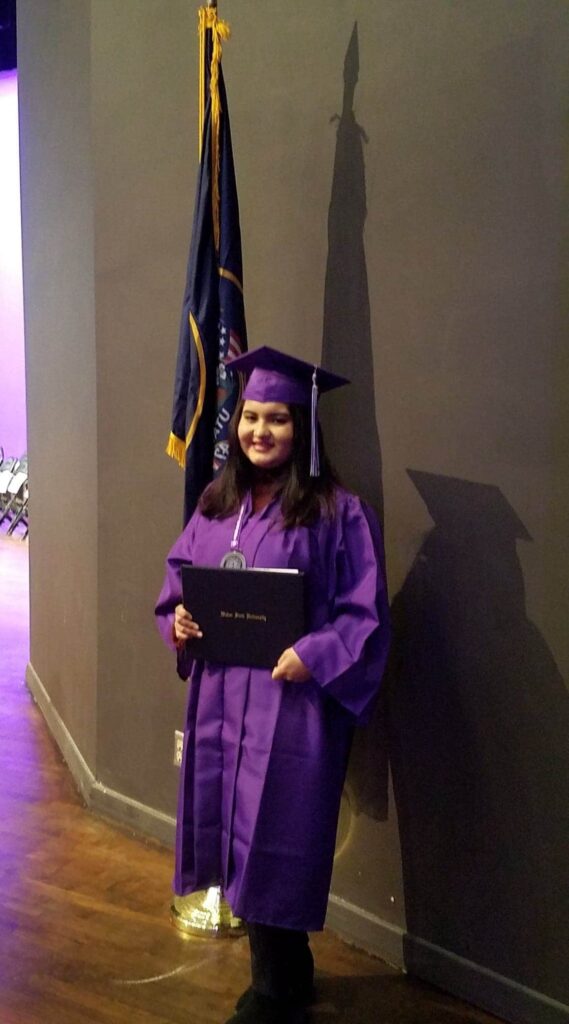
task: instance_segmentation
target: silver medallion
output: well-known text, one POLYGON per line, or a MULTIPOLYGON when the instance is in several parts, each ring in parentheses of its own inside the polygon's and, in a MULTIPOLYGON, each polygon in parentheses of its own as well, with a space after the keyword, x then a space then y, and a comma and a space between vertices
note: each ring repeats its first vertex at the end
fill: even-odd
POLYGON ((242 570, 246 568, 246 560, 242 552, 235 550, 226 553, 221 560, 220 567, 226 569, 235 569, 242 570))

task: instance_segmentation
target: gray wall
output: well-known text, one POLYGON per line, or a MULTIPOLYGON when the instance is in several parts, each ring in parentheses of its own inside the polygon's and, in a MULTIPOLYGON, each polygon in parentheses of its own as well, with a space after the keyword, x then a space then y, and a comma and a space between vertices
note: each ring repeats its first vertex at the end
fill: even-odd
POLYGON ((30 541, 31 662, 88 763, 95 767, 97 754, 96 731, 98 653, 97 630, 98 568, 98 524, 94 234, 90 61, 89 3, 72 1, 47 4, 19 4, 19 102, 22 196, 22 229, 29 459, 33 481, 30 499, 31 520, 34 524, 30 541))
MULTIPOLYGON (((406 929, 406 960, 411 969, 514 1020, 562 1020, 567 1002, 567 749, 569 650, 566 591, 567 425, 561 230, 569 13, 562 0, 458 0, 262 4, 244 0, 225 11, 234 31, 224 56, 241 208, 250 343, 272 343, 351 372, 356 384, 323 414, 333 456, 348 481, 385 511, 385 529, 396 642, 378 715, 355 747, 342 821, 331 918, 353 937, 389 952, 388 929, 406 929), (400 851, 393 798, 386 808, 388 746, 402 831, 400 851)), ((173 730, 182 722, 184 694, 150 621, 165 554, 181 523, 182 478, 164 454, 196 170, 195 12, 183 0, 19 0, 24 250, 30 451, 33 484, 31 680, 69 750, 82 755, 106 810, 147 826, 173 815, 177 775, 171 763, 173 730)))
POLYGON ((188 41, 193 42, 191 13, 184 3, 117 2, 91 3, 93 154, 96 196, 95 263, 96 296, 99 534, 98 643, 102 655, 98 683, 98 777, 106 786, 172 814, 178 773, 172 764, 174 730, 182 720, 184 695, 167 652, 161 648, 153 623, 153 607, 161 582, 164 554, 180 528, 182 482, 178 468, 163 454, 167 439, 181 291, 185 273, 195 167, 195 141, 186 112, 193 106, 188 41))

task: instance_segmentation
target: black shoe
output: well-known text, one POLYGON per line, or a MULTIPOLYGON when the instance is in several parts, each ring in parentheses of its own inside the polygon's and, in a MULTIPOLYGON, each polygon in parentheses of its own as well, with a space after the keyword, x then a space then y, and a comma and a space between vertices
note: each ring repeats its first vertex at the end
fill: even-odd
POLYGON ((235 1007, 235 1011, 238 1011, 246 1006, 253 999, 254 993, 253 987, 249 986, 240 996, 237 1000, 235 1007))
MULTIPOLYGON (((309 1006, 314 1002, 315 994, 312 975, 309 983, 301 986, 297 989, 291 989, 288 1001, 293 1005, 298 1006, 309 1006)), ((235 1010, 238 1011, 247 1005, 253 998, 255 993, 253 987, 249 986, 241 995, 236 1002, 235 1010)))
POLYGON ((304 1024, 307 1020, 307 1015, 305 1007, 293 1004, 289 1001, 268 997, 251 989, 244 993, 240 1000, 244 1000, 241 1006, 225 1024, 304 1024))

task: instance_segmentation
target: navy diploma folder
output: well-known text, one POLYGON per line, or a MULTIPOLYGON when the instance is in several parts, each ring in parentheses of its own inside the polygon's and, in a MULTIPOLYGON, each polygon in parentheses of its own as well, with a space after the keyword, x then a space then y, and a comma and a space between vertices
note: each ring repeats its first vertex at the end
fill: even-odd
POLYGON ((273 669, 283 651, 305 634, 305 597, 304 574, 299 572, 265 569, 229 569, 182 565, 183 605, 198 623, 204 636, 187 642, 188 651, 193 657, 219 663, 273 669))

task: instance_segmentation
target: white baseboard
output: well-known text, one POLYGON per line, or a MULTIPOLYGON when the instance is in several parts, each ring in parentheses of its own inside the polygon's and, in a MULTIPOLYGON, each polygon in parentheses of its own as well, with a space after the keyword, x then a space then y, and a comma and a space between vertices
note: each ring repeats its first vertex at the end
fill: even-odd
POLYGON ((329 898, 326 925, 348 942, 377 956, 398 969, 404 969, 403 945, 404 931, 369 912, 332 893, 329 898))

